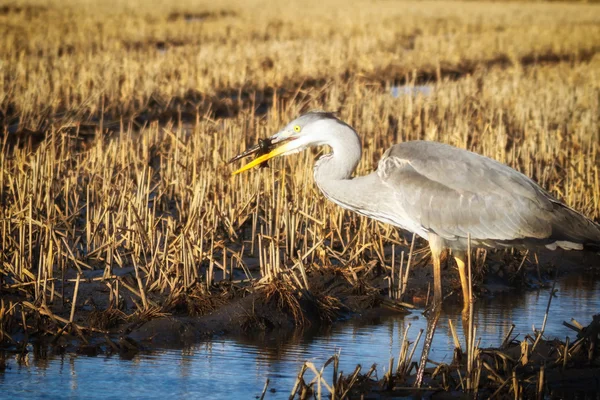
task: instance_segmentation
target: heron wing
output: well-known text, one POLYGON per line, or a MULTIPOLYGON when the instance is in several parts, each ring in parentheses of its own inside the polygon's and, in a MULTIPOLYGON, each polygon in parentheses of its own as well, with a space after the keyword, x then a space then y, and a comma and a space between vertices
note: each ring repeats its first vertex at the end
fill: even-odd
POLYGON ((505 241, 528 238, 544 239, 552 234, 552 225, 549 219, 552 208, 552 201, 548 194, 529 178, 505 165, 483 156, 453 147, 433 142, 417 141, 395 145, 384 154, 377 172, 384 185, 391 189, 393 206, 403 210, 403 215, 413 219, 412 223, 449 240, 466 237, 470 232, 472 239, 505 241))

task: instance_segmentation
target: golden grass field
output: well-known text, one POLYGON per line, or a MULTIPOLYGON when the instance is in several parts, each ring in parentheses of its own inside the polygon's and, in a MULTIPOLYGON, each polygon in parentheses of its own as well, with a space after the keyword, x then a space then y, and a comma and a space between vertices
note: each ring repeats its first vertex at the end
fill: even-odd
POLYGON ((132 313, 169 312, 163 305, 198 288, 210 294, 213 280, 239 271, 259 285, 278 275, 295 288, 304 288, 310 271, 341 265, 349 280, 358 280, 371 261, 390 267, 389 246, 407 246, 404 235, 391 227, 346 212, 323 198, 311 179, 315 151, 273 162, 268 168, 232 177, 227 161, 257 139, 271 134, 304 111, 315 108, 335 111, 362 136, 364 152, 358 173, 372 171, 386 148, 397 142, 418 139, 442 141, 495 158, 529 175, 563 201, 598 222, 600 218, 600 9, 596 5, 573 3, 414 1, 358 1, 326 0, 297 3, 253 0, 165 2, 67 0, 29 1, 0 1, 0 126, 3 132, 0 159, 0 240, 1 340, 36 310, 54 321, 73 322, 78 305, 79 273, 104 270, 95 280, 108 286, 111 308, 118 288, 138 304, 132 313), (397 97, 391 96, 392 85, 429 85, 431 94, 410 93, 397 97), (136 277, 127 280, 117 271, 132 267, 136 277), (67 313, 59 318, 61 297, 67 313))

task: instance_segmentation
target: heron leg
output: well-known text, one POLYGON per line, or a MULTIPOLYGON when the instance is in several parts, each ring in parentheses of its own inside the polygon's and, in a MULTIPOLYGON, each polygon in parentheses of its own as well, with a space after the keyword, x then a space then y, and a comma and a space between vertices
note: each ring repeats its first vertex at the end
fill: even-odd
POLYGON ((441 305, 442 301, 442 293, 441 270, 441 255, 443 248, 440 237, 430 235, 429 239, 429 243, 432 254, 433 264, 434 291, 434 305, 441 305))
MULTIPOLYGON (((462 251, 454 251, 453 254, 458 267, 460 278, 463 296, 463 308, 461 313, 462 319, 463 331, 465 334, 467 344, 469 344, 470 334, 471 334, 469 321, 470 317, 470 308, 471 306, 469 292, 469 286, 467 274, 466 263, 465 264, 466 257, 466 253, 462 251)), ((471 348, 467 345, 468 349, 471 348)))
POLYGON ((442 300, 442 295, 441 272, 441 260, 439 252, 438 254, 432 254, 433 260, 433 266, 434 288, 434 304, 441 304, 442 300))
POLYGON ((470 302, 469 293, 468 280, 467 275, 466 264, 465 262, 466 256, 465 252, 461 252, 455 251, 453 254, 458 267, 458 268, 462 290, 463 298, 463 311, 468 310, 470 302))

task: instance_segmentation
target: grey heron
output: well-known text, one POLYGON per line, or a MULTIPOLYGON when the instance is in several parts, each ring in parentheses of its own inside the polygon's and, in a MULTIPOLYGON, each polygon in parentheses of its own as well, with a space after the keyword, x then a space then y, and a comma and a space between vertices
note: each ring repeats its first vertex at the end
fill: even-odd
POLYGON ((258 157, 234 173, 240 173, 277 156, 285 156, 299 152, 309 147, 327 145, 332 152, 319 157, 314 166, 314 180, 326 198, 343 207, 369 217, 415 233, 429 242, 433 260, 434 292, 434 304, 440 304, 442 297, 440 255, 444 249, 451 249, 458 266, 465 307, 468 297, 468 287, 465 263, 469 237, 473 247, 495 248, 544 246, 551 249, 582 249, 587 246, 600 248, 600 225, 559 201, 527 176, 493 159, 465 150, 441 143, 425 141, 411 141, 394 145, 386 151, 379 162, 377 170, 367 175, 353 177, 353 173, 361 157, 361 143, 355 130, 329 112, 309 112, 292 121, 276 134, 232 159, 232 161, 253 153, 258 153, 258 157))

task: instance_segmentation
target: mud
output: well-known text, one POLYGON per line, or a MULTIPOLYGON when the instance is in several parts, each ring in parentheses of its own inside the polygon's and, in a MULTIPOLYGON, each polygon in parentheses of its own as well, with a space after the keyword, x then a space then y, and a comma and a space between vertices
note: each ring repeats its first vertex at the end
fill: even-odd
MULTIPOLYGON (((411 270, 403 303, 388 298, 388 270, 377 264, 354 282, 343 268, 332 268, 310 271, 308 275, 309 290, 298 289, 278 279, 266 284, 240 279, 244 276, 239 270, 232 278, 218 282, 208 290, 205 283, 199 283, 185 290, 164 294, 152 292, 147 293, 148 306, 144 307, 136 289, 134 268, 115 269, 111 280, 102 280, 103 270, 86 271, 80 282, 73 323, 69 323, 76 275, 66 275, 64 283, 56 281, 55 293, 64 295, 64 300, 56 299, 47 305, 29 304, 18 289, 3 290, 2 297, 5 302, 23 302, 22 310, 27 313, 27 329, 23 330, 21 321, 4 321, 3 332, 8 334, 0 343, 1 348, 13 350, 23 349, 30 343, 50 343, 59 347, 59 351, 79 351, 81 346, 95 346, 95 351, 129 351, 159 347, 179 347, 218 335, 253 335, 275 331, 292 331, 299 328, 318 327, 356 316, 376 316, 388 313, 407 313, 409 306, 426 307, 432 295, 432 280, 429 256, 416 257, 411 270), (115 301, 115 287, 118 291, 118 301, 115 301), (133 347, 126 343, 136 343, 133 347)), ((600 256, 591 252, 540 252, 537 264, 531 255, 525 260, 505 252, 485 253, 479 251, 473 259, 474 297, 493 296, 500 291, 551 286, 554 278, 584 271, 598 271, 600 256), (555 266, 556 259, 560 261, 560 267, 555 266)), ((445 304, 462 302, 459 278, 452 257, 446 257, 442 270, 445 304)))
POLYGON ((239 14, 232 10, 221 10, 219 11, 206 11, 193 13, 191 12, 174 12, 168 15, 167 20, 172 21, 184 20, 188 22, 211 20, 228 17, 235 17, 239 14))
MULTIPOLYGON (((0 371, 10 358, 27 360, 31 353, 36 360, 51 359, 66 353, 89 357, 117 355, 121 359, 133 359, 141 352, 147 354, 166 348, 183 348, 203 340, 224 336, 234 337, 241 342, 259 337, 275 338, 326 330, 339 321, 351 318, 374 318, 407 311, 404 305, 389 299, 387 295, 387 269, 376 264, 356 282, 349 278, 344 268, 310 269, 308 276, 308 290, 299 290, 279 279, 266 283, 244 280, 239 272, 229 279, 218 281, 209 290, 200 283, 176 294, 148 293, 149 308, 144 308, 139 297, 127 287, 134 287, 134 268, 114 269, 110 283, 120 285, 118 307, 111 301, 108 280, 101 281, 103 270, 87 271, 80 283, 73 323, 68 323, 74 284, 71 275, 66 276, 64 287, 57 286, 56 291, 64 293, 65 303, 57 299, 45 309, 39 304, 35 310, 25 307, 26 329, 3 322, 2 329, 12 337, 0 344, 0 371)), ((597 342, 600 320, 598 316, 595 323, 584 329, 576 328, 569 345, 557 340, 543 340, 532 350, 535 337, 527 336, 520 342, 514 339, 497 348, 482 349, 476 365, 479 371, 478 393, 482 399, 494 394, 513 398, 511 385, 517 385, 524 398, 534 398, 543 368, 543 392, 552 397, 570 397, 575 392, 584 397, 599 389, 600 363, 597 342), (566 361, 562 358, 566 346, 570 354, 566 361)), ((598 271, 599 256, 580 252, 541 252, 538 257, 539 264, 508 252, 478 253, 473 257, 476 297, 493 296, 498 292, 551 286, 553 278, 584 272, 593 279, 592 271, 598 271), (559 259, 560 267, 553 265, 559 259)), ((436 367, 426 369, 422 389, 414 389, 416 363, 412 363, 404 372, 389 376, 382 367, 369 375, 367 365, 351 384, 351 375, 339 380, 350 388, 349 398, 381 399, 396 398, 465 398, 464 384, 466 355, 455 351, 455 358, 447 364, 430 361, 436 367)), ((425 307, 432 279, 428 256, 419 253, 411 270, 405 302, 425 307)), ((461 303, 458 275, 451 257, 447 257, 443 271, 445 303, 461 303)), ((5 302, 18 300, 27 303, 17 292, 4 292, 1 297, 5 302)), ((310 387, 304 386, 302 392, 310 395, 310 387)))
MULTIPOLYGON (((378 289, 365 282, 364 287, 354 287, 339 270, 311 274, 309 278, 310 291, 293 289, 282 281, 276 281, 255 289, 247 282, 234 283, 227 281, 218 282, 208 293, 203 285, 198 285, 176 295, 165 296, 149 293, 148 300, 151 305, 147 310, 142 308, 136 296, 126 290, 126 286, 132 287, 132 271, 124 269, 113 279, 121 284, 118 307, 114 307, 107 283, 97 280, 96 274, 90 274, 80 282, 77 307, 72 324, 67 324, 72 306, 68 301, 73 295, 73 284, 67 279, 64 290, 58 289, 65 296, 65 302, 57 301, 52 305, 36 308, 35 323, 28 319, 28 325, 37 327, 26 332, 18 327, 14 331, 6 330, 12 340, 5 338, 3 343, 7 349, 17 350, 26 347, 28 343, 47 342, 60 347, 62 351, 78 351, 81 346, 109 346, 102 351, 119 350, 131 351, 117 343, 125 339, 137 344, 136 348, 183 346, 214 335, 235 334, 252 334, 258 331, 291 330, 301 327, 331 323, 340 318, 379 306, 384 300, 378 289)), ((23 301, 16 292, 3 292, 3 298, 7 301, 23 301)))
POLYGON ((26 5, 8 4, 0 6, 0 16, 9 16, 12 14, 19 14, 23 13, 30 19, 35 18, 48 11, 47 7, 39 5, 26 5))

